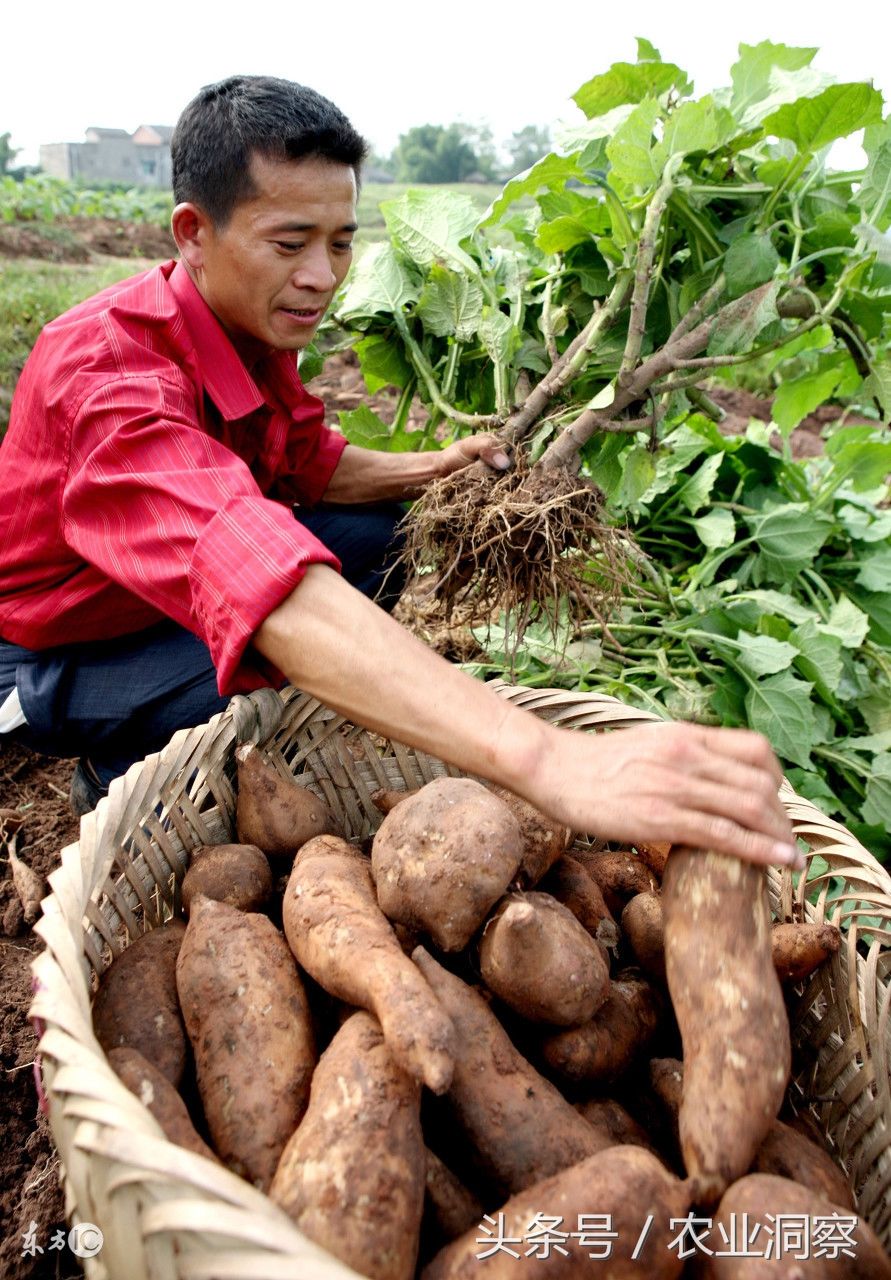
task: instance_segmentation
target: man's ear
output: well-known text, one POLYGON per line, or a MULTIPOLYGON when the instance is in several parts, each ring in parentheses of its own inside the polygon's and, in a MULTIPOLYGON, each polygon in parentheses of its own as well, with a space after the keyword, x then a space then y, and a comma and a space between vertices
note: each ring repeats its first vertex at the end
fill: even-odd
POLYGON ((200 270, 204 264, 204 250, 208 234, 212 229, 212 224, 206 212, 193 202, 182 202, 174 208, 171 220, 172 233, 184 262, 194 271, 200 270))

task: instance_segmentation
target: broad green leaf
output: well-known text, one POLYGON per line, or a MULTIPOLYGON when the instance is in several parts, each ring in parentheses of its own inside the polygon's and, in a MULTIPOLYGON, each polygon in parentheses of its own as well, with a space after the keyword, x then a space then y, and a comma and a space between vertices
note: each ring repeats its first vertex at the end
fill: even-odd
POLYGON ((681 502, 694 517, 698 511, 708 503, 723 459, 721 454, 713 454, 704 460, 696 472, 683 483, 678 494, 681 502))
POLYGON ((636 64, 614 63, 607 72, 597 76, 582 85, 576 93, 572 95, 573 99, 588 118, 599 116, 625 103, 638 103, 648 97, 656 98, 675 86, 681 94, 688 93, 691 87, 687 74, 674 64, 659 62, 644 62, 636 64))
POLYGON ((385 240, 370 246, 362 255, 355 267, 338 309, 338 318, 347 319, 383 313, 393 314, 417 299, 418 289, 393 247, 385 240))
POLYGON ((891 648, 891 593, 886 590, 879 592, 871 592, 855 586, 850 589, 850 593, 856 603, 868 616, 870 637, 877 643, 885 647, 891 648))
POLYGON ((706 515, 690 521, 702 543, 710 550, 725 548, 733 544, 736 536, 736 526, 732 512, 724 509, 716 509, 711 511, 706 515))
POLYGON ((763 122, 766 131, 782 138, 789 138, 800 151, 812 153, 859 129, 881 122, 883 101, 881 93, 870 85, 863 83, 832 84, 816 96, 789 103, 765 118, 763 122))
POLYGON ((810 771, 797 768, 787 770, 787 777, 797 794, 809 800, 829 816, 838 812, 841 807, 841 802, 832 790, 823 776, 810 771))
MULTIPOLYGON (((746 111, 741 120, 745 128, 758 128, 759 138, 764 136, 764 120, 786 105, 793 105, 817 95, 833 83, 832 77, 809 66, 793 70, 776 67, 771 71, 769 90, 766 97, 746 111)), ((776 167, 774 180, 778 185, 784 178, 784 169, 788 169, 788 160, 785 166, 781 164, 776 167)), ((770 182, 768 166, 764 166, 761 171, 762 180, 770 182)))
POLYGON ((829 633, 811 618, 792 630, 789 641, 800 651, 795 660, 795 668, 825 697, 833 697, 837 694, 843 668, 841 640, 835 635, 829 633))
POLYGON ((536 235, 536 244, 546 253, 564 252, 575 245, 591 241, 594 236, 607 235, 612 231, 612 221, 607 203, 595 198, 589 198, 583 202, 578 201, 574 212, 560 215, 541 224, 536 235))
MULTIPOLYGON (((560 148, 566 151, 577 151, 593 143, 610 138, 632 113, 636 104, 626 103, 582 123, 564 126, 555 132, 555 141, 560 148)), ((587 151, 578 162, 586 169, 601 167, 587 151)))
POLYGON ((299 352, 298 361, 298 369, 301 380, 305 385, 321 374, 325 361, 325 357, 314 342, 309 344, 299 352))
POLYGON ((868 823, 888 827, 891 823, 891 754, 886 753, 875 758, 872 768, 872 776, 867 783, 865 800, 862 811, 864 820, 868 823))
POLYGON ((891 235, 884 233, 867 223, 858 223, 854 230, 874 254, 877 264, 886 267, 891 266, 891 235))
POLYGON ((780 756, 804 768, 810 766, 810 752, 816 741, 816 723, 810 697, 812 685, 799 679, 789 670, 758 681, 746 694, 745 703, 750 726, 765 736, 780 756))
POLYGON ((561 156, 551 152, 527 170, 518 175, 506 184, 500 195, 485 212, 479 223, 480 228, 497 222, 511 205, 525 196, 534 196, 543 188, 562 190, 570 180, 583 181, 586 175, 574 156, 561 156))
POLYGON ((387 450, 390 438, 390 428, 367 404, 360 404, 355 410, 343 411, 338 414, 340 431, 351 444, 374 450, 387 450))
POLYGON ((653 160, 658 169, 663 169, 669 157, 699 152, 711 152, 732 136, 737 127, 732 114, 724 108, 719 108, 710 95, 697 100, 684 102, 671 113, 665 123, 661 142, 654 148, 653 160))
POLYGON ((733 601, 751 601, 766 613, 774 614, 795 623, 803 623, 814 616, 813 611, 802 605, 791 596, 782 592, 755 589, 736 593, 732 598, 733 601))
POLYGON ((868 590, 875 592, 888 591, 891 587, 891 542, 862 555, 859 561, 859 570, 854 581, 868 590))
POLYGON ((410 189, 397 199, 382 202, 380 207, 390 234, 414 262, 425 268, 441 261, 458 270, 474 274, 478 272, 478 266, 459 244, 476 229, 479 219, 475 204, 470 198, 454 191, 436 188, 429 190, 410 189))
POLYGON ((809 508, 806 504, 785 504, 766 513, 745 518, 759 548, 758 558, 764 571, 776 580, 790 583, 802 569, 810 565, 828 537, 833 524, 832 518, 809 508))
POLYGON ((435 263, 431 268, 417 304, 416 312, 428 331, 439 337, 451 336, 462 342, 470 341, 475 335, 482 319, 483 301, 482 288, 475 279, 449 270, 435 263))
POLYGON ((723 725, 728 726, 746 725, 747 720, 747 711, 745 699, 746 686, 742 677, 734 671, 729 670, 714 678, 714 691, 711 698, 711 704, 723 725))
POLYGON ((607 152, 612 168, 612 175, 628 186, 645 188, 651 186, 658 175, 652 160, 653 133, 654 125, 660 114, 659 104, 651 97, 639 104, 621 127, 616 131, 607 147, 607 152))
POLYGON ((800 377, 782 381, 777 390, 772 409, 772 419, 784 434, 788 434, 811 412, 831 397, 836 390, 843 375, 843 369, 837 366, 804 374, 800 377))
MULTIPOLYGON (((849 738, 846 745, 853 750, 864 751, 876 754, 891 751, 891 729, 885 731, 855 738, 849 738)), ((889 710, 891 710, 891 695, 889 695, 889 710)))
POLYGON ((737 638, 740 647, 736 659, 739 665, 754 677, 773 675, 789 668, 799 652, 794 645, 765 635, 755 635, 742 631, 737 638))
POLYGON ((379 334, 371 334, 354 345, 367 390, 372 394, 386 386, 405 387, 414 375, 412 368, 406 360, 399 344, 379 334))
POLYGON ((883 483, 891 469, 891 442, 872 439, 873 431, 868 427, 852 427, 831 436, 826 443, 825 452, 833 461, 833 478, 843 476, 855 491, 861 492, 875 488, 883 483))
POLYGON ((836 516, 849 536, 854 540, 869 543, 882 541, 891 537, 891 511, 887 510, 880 511, 850 504, 846 504, 837 509, 836 516))
POLYGON ((655 475, 656 465, 654 456, 646 445, 635 445, 625 453, 623 459, 624 464, 622 485, 620 493, 620 500, 623 506, 634 507, 647 490, 655 475))
POLYGON ((737 297, 772 279, 780 262, 780 258, 768 235, 761 233, 739 235, 731 244, 725 256, 724 267, 730 297, 737 297))
POLYGON ((515 340, 515 331, 509 317, 503 313, 490 307, 485 307, 479 327, 479 336, 491 359, 498 364, 504 365, 510 360, 515 340))
POLYGON ((865 220, 881 231, 886 231, 891 223, 891 117, 880 125, 873 126, 865 131, 864 144, 868 157, 868 164, 862 181, 854 199, 863 211, 865 220))
POLYGON ((851 649, 859 648, 865 639, 869 629, 869 620, 867 615, 846 596, 840 596, 830 611, 829 617, 821 628, 825 633, 838 637, 843 647, 851 649))
POLYGON ((643 37, 637 37, 637 58, 638 62, 662 62, 661 54, 650 41, 643 37))
POLYGON ((771 93, 771 77, 776 67, 794 71, 808 66, 818 51, 817 47, 799 48, 764 41, 756 45, 739 44, 739 60, 731 68, 732 93, 731 108, 738 118, 742 118, 771 93))
POLYGON ((776 300, 779 288, 778 281, 771 281, 727 304, 719 310, 717 322, 708 345, 708 355, 739 354, 748 350, 765 327, 778 319, 776 300))
POLYGON ((886 355, 881 358, 871 362, 871 372, 863 384, 862 397, 866 399, 875 399, 881 408, 883 421, 887 424, 891 419, 891 359, 886 355))

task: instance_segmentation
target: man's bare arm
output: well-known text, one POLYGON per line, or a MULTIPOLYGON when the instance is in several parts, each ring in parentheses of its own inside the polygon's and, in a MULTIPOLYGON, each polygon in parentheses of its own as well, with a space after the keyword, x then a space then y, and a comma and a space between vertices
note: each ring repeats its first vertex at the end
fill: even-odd
POLYGON ((627 842, 660 839, 723 851, 757 863, 799 862, 788 820, 777 796, 782 771, 766 741, 755 733, 679 724, 648 726, 606 734, 586 734, 557 729, 509 703, 435 654, 327 566, 313 565, 291 595, 266 620, 254 636, 255 647, 296 685, 367 728, 442 758, 464 770, 509 787, 573 829, 627 842))
POLYGON ((324 495, 325 502, 342 504, 378 501, 389 499, 401 500, 415 497, 430 481, 461 469, 479 459, 499 470, 507 469, 509 459, 502 444, 492 435, 480 434, 457 442, 444 449, 417 453, 389 453, 348 445, 344 450, 324 495))

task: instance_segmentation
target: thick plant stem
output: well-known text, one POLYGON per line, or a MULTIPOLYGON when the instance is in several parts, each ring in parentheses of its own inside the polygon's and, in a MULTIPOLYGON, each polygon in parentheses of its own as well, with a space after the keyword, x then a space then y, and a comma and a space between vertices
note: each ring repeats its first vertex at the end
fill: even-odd
POLYGON ((552 399, 581 371, 603 332, 611 326, 628 297, 632 282, 624 273, 616 282, 610 295, 553 366, 534 388, 524 403, 507 421, 499 434, 506 443, 514 445, 521 441, 538 419, 552 399))
MULTIPOLYGON (((622 410, 643 397, 654 384, 683 366, 707 347, 711 335, 720 319, 732 320, 734 316, 757 306, 773 285, 766 283, 727 304, 713 315, 685 331, 690 313, 682 320, 663 347, 640 364, 623 386, 618 388, 612 404, 600 411, 586 410, 548 447, 538 465, 547 470, 557 467, 578 468, 580 450, 597 430, 618 430, 622 424, 611 425, 622 410)), ((705 309, 707 294, 700 301, 700 315, 705 309)))
POLYGON ((400 312, 395 311, 394 318, 401 337, 410 354, 414 366, 424 383, 431 401, 447 420, 461 424, 478 428, 499 426, 503 419, 498 414, 488 415, 463 413, 447 402, 441 394, 433 372, 422 350, 411 334, 405 318, 400 312))
POLYGON ((670 197, 674 189, 673 172, 667 169, 663 180, 657 189, 647 210, 639 243, 632 298, 628 334, 617 381, 618 388, 622 388, 631 377, 638 363, 646 327, 646 320, 652 267, 655 254, 658 229, 670 197))

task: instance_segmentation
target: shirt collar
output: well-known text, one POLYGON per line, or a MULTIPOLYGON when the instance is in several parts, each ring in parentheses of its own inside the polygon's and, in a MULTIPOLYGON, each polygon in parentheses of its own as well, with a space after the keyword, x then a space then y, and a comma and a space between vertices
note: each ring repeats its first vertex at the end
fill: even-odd
POLYGON ((245 366, 215 315, 200 293, 180 260, 169 276, 169 285, 175 296, 192 341, 205 390, 225 420, 232 421, 245 417, 265 404, 265 398, 245 366))

